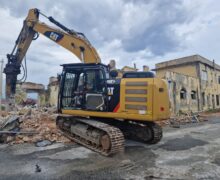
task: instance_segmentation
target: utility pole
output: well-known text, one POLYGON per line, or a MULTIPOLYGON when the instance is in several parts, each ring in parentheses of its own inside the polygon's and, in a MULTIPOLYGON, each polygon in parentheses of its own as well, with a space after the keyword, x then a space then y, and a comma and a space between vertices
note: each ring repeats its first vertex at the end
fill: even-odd
POLYGON ((3 114, 1 113, 2 111, 2 96, 3 96, 2 91, 3 87, 2 89, 2 83, 3 79, 2 81, 3 77, 3 62, 4 64, 3 58, 0 62, 0 114, 3 114))

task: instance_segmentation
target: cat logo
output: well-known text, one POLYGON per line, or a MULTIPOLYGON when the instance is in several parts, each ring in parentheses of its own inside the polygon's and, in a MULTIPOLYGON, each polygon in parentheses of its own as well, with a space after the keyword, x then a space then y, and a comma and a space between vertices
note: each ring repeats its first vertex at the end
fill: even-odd
POLYGON ((51 31, 47 31, 43 34, 52 40, 56 42, 60 41, 63 37, 64 35, 60 33, 51 31))
POLYGON ((53 41, 57 41, 57 40, 59 36, 59 35, 54 32, 51 32, 50 35, 50 39, 55 40, 53 41))

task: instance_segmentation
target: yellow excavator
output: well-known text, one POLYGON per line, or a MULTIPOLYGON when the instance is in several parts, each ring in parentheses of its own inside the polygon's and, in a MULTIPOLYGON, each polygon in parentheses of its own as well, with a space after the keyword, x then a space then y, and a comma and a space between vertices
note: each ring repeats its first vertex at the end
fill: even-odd
POLYGON ((41 34, 68 50, 78 57, 82 63, 63 64, 63 71, 59 78, 60 84, 58 99, 58 109, 59 115, 56 121, 57 126, 67 137, 76 142, 103 155, 108 156, 123 151, 125 138, 143 142, 149 144, 153 144, 159 142, 162 137, 162 128, 156 122, 170 117, 168 92, 166 84, 162 79, 155 78, 153 73, 149 72, 128 72, 124 73, 122 78, 117 78, 117 71, 114 70, 110 71, 110 67, 101 63, 101 60, 96 50, 83 33, 77 32, 66 27, 52 17, 48 17, 42 13, 37 9, 30 9, 27 17, 24 21, 22 29, 16 41, 12 53, 7 55, 8 61, 4 70, 6 77, 6 94, 7 98, 13 97, 15 93, 16 89, 17 76, 20 72, 21 65, 27 51, 32 41, 36 39, 41 34), (55 28, 39 21, 39 15, 43 16, 56 26, 55 28))

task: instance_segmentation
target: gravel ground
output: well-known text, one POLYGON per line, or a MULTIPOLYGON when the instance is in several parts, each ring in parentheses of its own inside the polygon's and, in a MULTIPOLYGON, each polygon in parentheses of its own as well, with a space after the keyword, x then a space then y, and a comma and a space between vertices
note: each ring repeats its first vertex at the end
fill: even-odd
POLYGON ((126 145, 125 152, 111 157, 104 157, 85 148, 75 144, 69 144, 57 143, 44 147, 35 147, 35 144, 0 145, 0 179, 75 179, 161 179, 220 179, 220 117, 212 117, 212 120, 200 123, 188 124, 179 128, 164 128, 164 137, 159 144, 148 146, 141 143, 130 141, 126 141, 126 145))

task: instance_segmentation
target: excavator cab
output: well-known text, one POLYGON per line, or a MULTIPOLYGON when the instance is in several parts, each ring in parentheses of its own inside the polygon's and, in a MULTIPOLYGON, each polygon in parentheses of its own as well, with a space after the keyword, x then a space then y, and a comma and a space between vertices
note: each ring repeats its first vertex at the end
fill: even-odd
POLYGON ((107 108, 108 102, 108 98, 107 79, 109 79, 108 66, 101 64, 85 64, 79 63, 81 64, 66 64, 62 65, 63 67, 63 71, 61 77, 61 81, 59 97, 59 109, 85 110, 98 111, 107 111, 108 107, 107 108))

